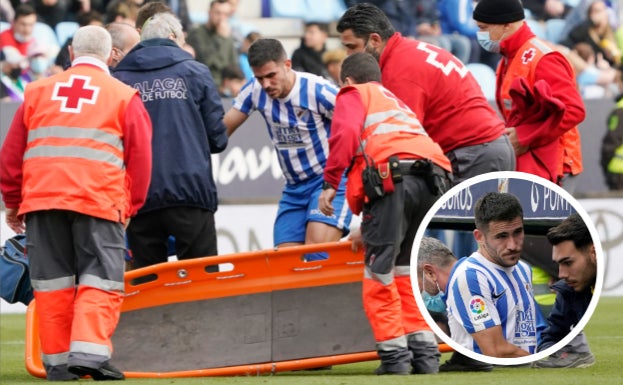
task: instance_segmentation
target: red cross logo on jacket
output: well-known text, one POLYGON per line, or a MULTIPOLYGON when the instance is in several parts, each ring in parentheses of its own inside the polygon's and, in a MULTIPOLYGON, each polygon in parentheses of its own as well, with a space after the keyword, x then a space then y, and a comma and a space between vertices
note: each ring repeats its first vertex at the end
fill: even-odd
POLYGON ((60 109, 63 112, 80 113, 82 108, 85 103, 90 104, 95 104, 100 90, 100 87, 90 85, 91 77, 72 74, 67 83, 58 82, 55 85, 51 99, 63 102, 60 109))
POLYGON ((535 50, 534 48, 530 48, 523 52, 523 53, 521 57, 523 65, 528 63, 533 59, 535 58, 535 50))

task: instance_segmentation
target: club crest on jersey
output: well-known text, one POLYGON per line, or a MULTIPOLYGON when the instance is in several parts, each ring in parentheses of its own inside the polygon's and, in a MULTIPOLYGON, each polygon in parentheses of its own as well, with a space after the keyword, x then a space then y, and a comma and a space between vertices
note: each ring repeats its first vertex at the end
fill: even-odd
POLYGON ((483 297, 477 295, 471 297, 468 302, 468 308, 470 312, 470 317, 474 323, 481 323, 487 320, 491 319, 490 311, 487 306, 483 297))
POLYGON ((295 108, 295 114, 298 120, 304 121, 308 121, 311 114, 309 110, 300 108, 295 108))
POLYGON ((535 52, 536 52, 535 48, 530 48, 528 49, 522 53, 521 57, 523 65, 524 64, 526 64, 533 60, 536 56, 535 52))

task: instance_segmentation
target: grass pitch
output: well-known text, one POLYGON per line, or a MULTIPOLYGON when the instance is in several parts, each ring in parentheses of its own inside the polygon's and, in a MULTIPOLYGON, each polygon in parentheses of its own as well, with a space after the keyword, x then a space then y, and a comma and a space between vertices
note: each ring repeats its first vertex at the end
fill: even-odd
MULTIPOLYGON (((432 375, 400 376, 376 376, 371 373, 378 364, 376 361, 334 366, 331 370, 286 372, 259 376, 143 379, 127 379, 126 383, 138 385, 171 385, 218 384, 228 385, 291 384, 312 385, 393 384, 459 385, 463 384, 494 385, 504 384, 537 385, 619 385, 623 383, 623 375, 620 368, 623 363, 623 350, 620 346, 623 341, 623 297, 605 297, 600 299, 599 304, 585 331, 597 362, 594 366, 584 369, 542 369, 497 367, 490 373, 452 373, 432 375)), ((44 384, 48 381, 33 377, 26 371, 24 363, 25 314, 0 314, 0 385, 44 384)), ((81 380, 82 384, 93 380, 81 380)), ((444 355, 442 362, 449 356, 444 355)))

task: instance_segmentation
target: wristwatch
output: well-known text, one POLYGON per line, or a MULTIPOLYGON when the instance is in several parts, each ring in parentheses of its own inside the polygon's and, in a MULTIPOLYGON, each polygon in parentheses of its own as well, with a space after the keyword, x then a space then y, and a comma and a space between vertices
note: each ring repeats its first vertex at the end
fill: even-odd
POLYGON ((332 189, 336 190, 335 189, 331 184, 325 181, 324 180, 322 187, 323 190, 332 189))

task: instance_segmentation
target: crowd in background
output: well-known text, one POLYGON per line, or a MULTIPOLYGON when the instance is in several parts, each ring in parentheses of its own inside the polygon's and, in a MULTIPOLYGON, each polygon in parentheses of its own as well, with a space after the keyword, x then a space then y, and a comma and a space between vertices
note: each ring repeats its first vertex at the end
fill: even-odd
MULTIPOLYGON (((127 225, 125 239, 115 231, 116 255, 101 264, 115 275, 100 274, 94 288, 113 292, 96 284, 114 281, 117 289, 122 287, 120 255, 125 240, 133 253, 132 266, 138 268, 167 261, 169 237, 174 236, 178 259, 217 255, 214 215, 218 201, 211 169, 211 155, 225 151, 229 136, 257 109, 266 119, 288 183, 275 222, 275 247, 325 242, 330 226, 337 240, 349 232, 350 213, 332 216, 335 193, 345 170, 322 174, 343 151, 332 151, 337 138, 344 138, 348 126, 353 135, 343 143, 355 157, 362 126, 368 134, 366 151, 379 166, 372 175, 389 181, 369 182, 367 154, 356 165, 348 158, 339 164, 362 173, 362 181, 349 177, 348 203, 354 213, 377 220, 379 213, 414 211, 409 226, 393 228, 382 221, 396 223, 390 215, 374 225, 363 224, 360 236, 365 246, 364 306, 374 330, 381 364, 375 374, 437 373, 440 356, 432 333, 405 319, 416 313, 408 269, 414 233, 424 213, 448 187, 450 169, 455 182, 490 171, 514 169, 545 177, 567 188, 566 181, 582 171, 578 126, 586 116, 581 97, 613 97, 619 93, 621 54, 618 4, 597 0, 568 4, 560 0, 509 2, 512 8, 500 12, 498 0, 464 1, 375 1, 380 8, 352 1, 332 3, 350 7, 335 26, 344 48, 328 49, 334 20, 314 20, 304 8, 295 17, 305 23, 300 45, 288 58, 279 39, 260 39, 263 34, 238 17, 238 0, 210 0, 205 22, 192 22, 186 1, 112 0, 71 0, 12 1, 0 0, 7 23, 0 35, 2 58, 1 98, 24 103, 17 111, 3 149, 3 195, 7 208, 7 223, 17 234, 26 230, 22 215, 28 213, 30 235, 50 249, 62 235, 65 255, 72 255, 70 231, 83 241, 103 227, 127 225), (121 205, 128 196, 140 198, 131 210, 92 209, 78 199, 70 204, 40 200, 38 177, 51 179, 45 158, 52 160, 57 176, 67 174, 66 148, 49 144, 79 136, 77 127, 99 139, 90 127, 96 108, 108 115, 95 128, 111 128, 125 157, 104 167, 119 182, 113 195, 121 205), (480 64, 493 72, 497 66, 497 104, 504 123, 480 93, 475 78, 460 70, 440 81, 433 76, 444 62, 465 69, 450 54, 467 64, 480 64), (501 104, 501 97, 515 90, 505 79, 525 74, 523 86, 536 87, 518 117, 516 100, 501 104), (50 207, 95 218, 90 227, 75 229, 50 207), (390 118, 371 125, 368 116, 404 116, 406 111, 413 119, 406 125, 374 137, 396 123, 390 118), (370 93, 355 95, 366 113, 334 85, 343 83, 362 91, 368 81, 370 93), (347 79, 348 63, 359 59, 350 69, 361 70, 365 60, 374 64, 364 80, 347 79), (122 189, 127 162, 131 180, 143 180, 143 188, 129 195, 122 189), (271 122, 279 103, 292 105, 291 94, 304 114, 284 113, 271 122), (516 36, 512 44, 530 44, 517 55, 499 49, 499 43, 516 36), (84 27, 63 39, 60 26, 68 22, 84 27), (144 152, 141 167, 134 166, 136 148, 150 149, 157 157, 144 152), (224 118, 221 98, 237 96, 224 118), (504 158, 499 167, 484 158, 497 152, 504 158), (311 219, 314 198, 325 217, 311 219), (391 317, 376 318, 376 314, 391 305, 391 317), (410 203, 406 186, 409 182, 417 192, 410 203), (34 130, 44 138, 25 145, 34 130), (109 85, 111 91, 98 100, 99 89, 109 85), (108 68, 121 83, 108 82, 108 68), (422 356, 431 358, 432 364, 417 365, 422 356), (136 114, 145 118, 141 124, 131 125, 136 114), (185 149, 164 156, 166 147, 185 149), (47 102, 62 100, 62 107, 49 107, 47 102), (471 163, 465 171, 457 166, 465 159, 471 163), (332 158, 316 149, 330 147, 332 158), (566 78, 541 76, 565 72, 566 78), (50 81, 28 83, 54 74, 50 81), (84 100, 93 105, 80 114, 84 100), (423 341, 434 349, 422 353, 423 341), (387 159, 388 149, 401 150, 387 159), (340 98, 349 111, 337 108, 340 98), (517 69, 522 60, 532 67, 517 69), (531 30, 546 41, 533 39, 531 30), (92 78, 97 86, 85 87, 92 78), (418 43, 411 38, 444 48, 418 43)), ((112 342, 89 331, 62 338, 73 321, 66 318, 59 333, 45 333, 40 346, 48 380, 65 380, 88 374, 96 380, 125 378, 121 372, 108 364, 111 349, 80 361, 85 347, 73 344, 76 339, 107 348, 112 342), (61 361, 53 351, 60 340, 69 357, 61 361)), ((39 330, 45 330, 68 306, 41 307, 61 292, 66 304, 73 304, 74 279, 59 281, 58 277, 86 276, 88 269, 58 260, 48 272, 42 251, 34 257, 31 276, 41 311, 39 330)), ((518 201, 516 210, 498 234, 511 234, 523 243, 523 215, 518 201)), ((72 189, 101 191, 97 172, 104 160, 77 166, 92 175, 87 190, 74 180, 72 189)), ((523 356, 536 351, 536 333, 517 350, 496 352, 490 356, 523 356)), ((103 309, 86 324, 94 325, 108 313, 118 317, 120 305, 103 309)), ((503 336, 500 329, 486 335, 494 349, 503 336)), ((520 246, 501 267, 508 268, 518 263, 520 246)), ((89 141, 79 155, 85 158, 98 150, 89 141)), ((496 263, 502 254, 483 249, 486 260, 496 263)), ((76 310, 90 303, 76 295, 76 310)), ((498 219, 482 220, 479 231, 498 219)), ((486 234, 475 232, 476 240, 487 242, 486 234)), ((622 158, 623 146, 614 148, 615 157, 622 158)), ((530 300, 523 313, 537 309, 530 300)), ((327 259, 309 254, 304 260, 327 259)), ((608 125, 618 135, 618 122, 608 125)), ((68 261, 85 257, 78 251, 68 261)), ((53 186, 65 190, 63 182, 53 186)), ((78 280, 83 287, 92 283, 78 280)))
MULTIPOLYGON (((155 0, 0 0, 0 21, 4 23, 0 37, 2 49, 2 83, 1 100, 21 100, 26 83, 58 72, 67 66, 67 45, 72 41, 64 29, 91 24, 105 25, 114 22, 135 25, 139 6, 155 0)), ((623 9, 617 1, 601 0, 523 0, 527 22, 536 35, 547 40, 568 57, 576 72, 578 85, 584 99, 618 96, 621 76, 621 56, 623 49, 623 9)), ((234 96, 243 84, 252 77, 246 58, 247 47, 266 32, 253 28, 252 22, 238 16, 238 0, 222 0, 206 7, 206 22, 193 22, 186 0, 163 0, 179 18, 186 34, 189 48, 197 60, 208 65, 224 97, 234 96)), ((501 56, 483 50, 477 42, 476 33, 478 29, 472 17, 475 2, 471 0, 406 0, 398 2, 385 0, 367 0, 383 10, 401 34, 445 48, 466 64, 484 64, 494 71, 501 56)), ((294 68, 320 75, 337 83, 339 66, 345 55, 339 45, 328 47, 334 23, 346 7, 362 1, 354 0, 335 0, 331 11, 321 20, 311 20, 319 13, 302 5, 310 2, 292 2, 285 11, 283 5, 265 6, 264 16, 283 17, 298 17, 304 24, 304 33, 299 47, 292 54, 294 68)))
MULTIPOLYGON (((253 78, 247 55, 249 46, 260 37, 269 37, 276 32, 255 27, 253 18, 240 16, 239 6, 248 6, 254 1, 257 10, 261 6, 263 18, 292 18, 301 22, 302 30, 279 32, 280 36, 287 36, 291 42, 300 37, 300 44, 289 51, 293 69, 319 75, 338 85, 340 66, 347 54, 337 39, 336 22, 346 9, 363 0, 332 0, 280 2, 273 0, 220 0, 205 2, 205 8, 198 12, 191 12, 189 4, 191 0, 0 0, 0 101, 22 101, 26 84, 62 71, 70 66, 69 49, 72 33, 81 25, 106 25, 113 36, 113 67, 122 60, 139 40, 138 35, 125 33, 122 26, 127 25, 140 30, 146 20, 137 20, 139 7, 148 3, 163 3, 180 19, 185 35, 184 49, 209 68, 222 98, 235 97, 246 82, 253 78)), ((618 102, 612 118, 607 121, 609 129, 602 157, 603 168, 608 168, 622 140, 623 130, 619 128, 618 110, 621 106, 623 34, 623 8, 618 1, 602 0, 524 0, 525 21, 534 33, 566 56, 575 70, 577 83, 582 99, 607 98, 618 102)), ((451 52, 471 69, 489 101, 495 98, 495 70, 501 56, 484 50, 478 43, 476 34, 478 28, 472 17, 476 0, 366 0, 381 8, 401 35, 437 45, 451 52)))

